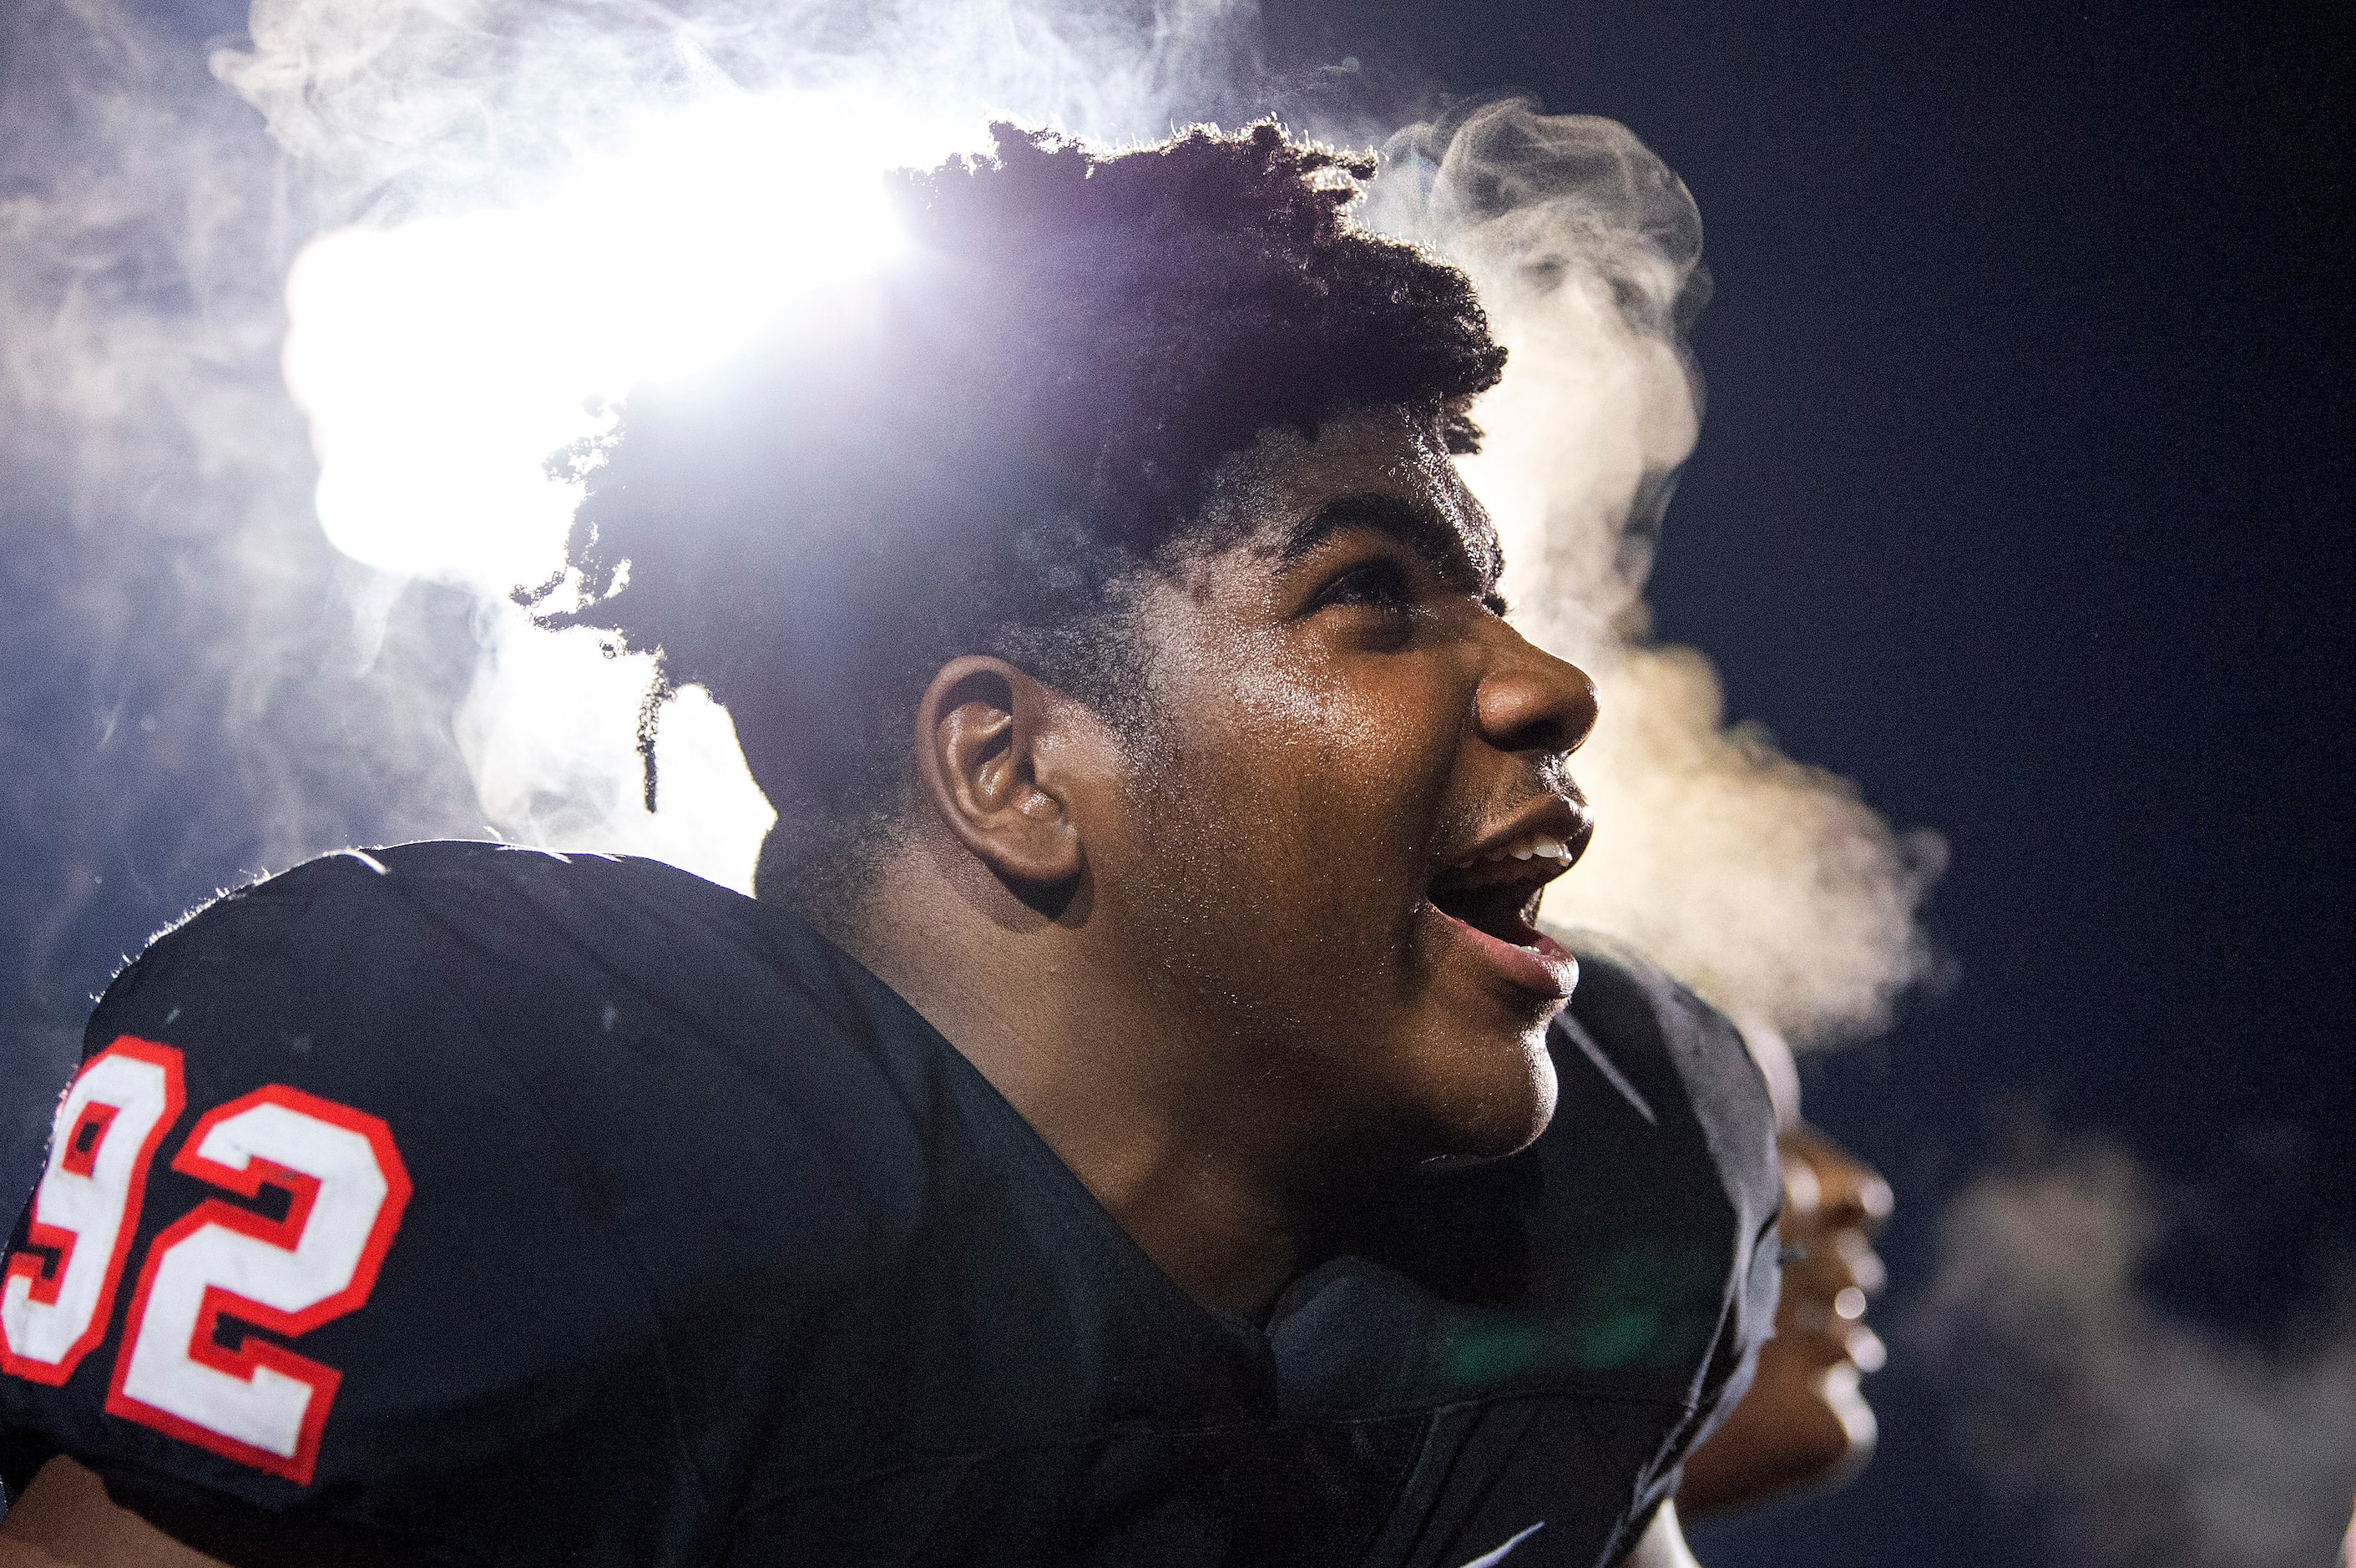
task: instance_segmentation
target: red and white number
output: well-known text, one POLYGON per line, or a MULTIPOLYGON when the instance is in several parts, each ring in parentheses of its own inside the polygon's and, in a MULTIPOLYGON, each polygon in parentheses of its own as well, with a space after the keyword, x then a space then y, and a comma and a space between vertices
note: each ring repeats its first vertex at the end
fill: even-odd
POLYGON ((124 1036, 88 1060, 60 1103, 53 1127, 48 1165, 33 1199, 28 1248, 9 1258, 0 1286, 0 1370, 44 1385, 61 1386, 106 1335, 114 1293, 134 1235, 148 1170, 156 1147, 185 1105, 181 1053, 170 1047, 124 1036))
POLYGON ((233 1350, 221 1342, 222 1318, 288 1337, 305 1333, 364 1304, 412 1194, 410 1178, 383 1121, 283 1085, 271 1085, 214 1110, 200 1120, 173 1162, 173 1169, 253 1200, 267 1185, 291 1200, 281 1220, 214 1197, 162 1232, 152 1245, 131 1305, 106 1409, 260 1470, 307 1486, 316 1467, 322 1431, 342 1374, 249 1332, 233 1350))

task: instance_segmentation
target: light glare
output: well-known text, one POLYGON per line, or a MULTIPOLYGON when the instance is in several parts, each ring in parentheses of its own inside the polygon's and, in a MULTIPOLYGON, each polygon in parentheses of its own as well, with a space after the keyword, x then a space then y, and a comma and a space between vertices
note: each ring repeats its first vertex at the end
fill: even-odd
POLYGON ((586 166, 540 207, 426 218, 393 227, 347 229, 315 241, 297 260, 288 280, 287 384, 308 416, 321 471, 316 504, 327 538, 345 554, 389 572, 461 584, 492 596, 552 575, 578 492, 545 475, 545 459, 611 416, 601 412, 642 381, 683 379, 711 366, 794 308, 810 308, 869 274, 901 242, 880 178, 898 150, 916 152, 925 121, 830 96, 718 97, 689 110, 643 117, 620 155, 586 166), (813 143, 859 148, 860 157, 812 156, 813 143))
MULTIPOLYGON (((329 233, 305 249, 290 273, 284 372, 321 465, 315 502, 326 536, 342 553, 390 574, 459 585, 493 600, 555 575, 580 489, 548 474, 551 455, 607 427, 633 385, 693 377, 797 311, 822 310, 874 273, 902 242, 882 180, 888 168, 935 165, 980 123, 849 93, 719 94, 688 109, 639 114, 615 156, 585 163, 539 206, 440 215, 329 233)), ((744 765, 727 714, 691 687, 669 705, 661 732, 663 811, 644 811, 634 737, 637 706, 654 674, 647 658, 604 658, 593 635, 548 636, 505 605, 489 610, 477 680, 455 727, 492 830, 533 844, 648 854, 744 890, 772 813, 744 765)))

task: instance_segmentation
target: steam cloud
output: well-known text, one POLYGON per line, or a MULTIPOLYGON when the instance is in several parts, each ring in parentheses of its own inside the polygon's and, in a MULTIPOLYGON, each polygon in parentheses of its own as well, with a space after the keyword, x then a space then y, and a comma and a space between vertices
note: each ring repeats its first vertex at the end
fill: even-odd
POLYGON ((206 75, 200 50, 98 3, 13 7, 0 27, 0 947, 10 983, 0 1025, 0 1188, 20 1194, 96 987, 125 947, 208 891, 340 842, 397 838, 481 823, 467 775, 446 741, 446 706, 464 692, 473 653, 466 607, 452 596, 417 591, 396 618, 390 586, 336 559, 311 514, 305 434, 276 376, 284 267, 319 215, 283 169, 251 112, 206 75))
POLYGON ((1840 778, 1787 758, 1753 728, 1725 728, 1721 687, 1706 657, 1691 648, 1653 644, 1642 589, 1675 475, 1696 442, 1701 397, 1686 333, 1708 295, 1700 219, 1686 186, 1623 125, 1592 116, 1545 116, 1509 100, 1394 135, 1368 215, 1373 222, 1430 245, 1468 270, 1510 355, 1505 379, 1475 411, 1487 440, 1463 470, 1499 523, 1509 561, 1505 592, 1528 636, 1585 668, 1597 682, 1602 717, 1577 771, 1597 811, 1598 835, 1580 867, 1548 895, 1548 916, 1628 938, 1744 1022, 1804 1043, 1823 1043, 1884 1026, 1891 1002, 1931 964, 1913 913, 1944 861, 1944 843, 1929 832, 1899 837, 1840 778))
POLYGON ((2165 1314, 2138 1294, 2136 1276, 2161 1235, 2162 1195, 2125 1153, 2090 1143, 2052 1160, 1979 1177, 1944 1214, 1940 1271, 1901 1337, 1945 1382, 1965 1446, 2003 1498, 2042 1506, 2062 1561, 2146 1568, 2265 1568, 2329 1562, 2347 1526, 2356 1479, 2356 1312, 2283 1349, 2241 1343, 2165 1314))
MULTIPOLYGON (((640 809, 632 723, 645 670, 525 628, 503 591, 547 575, 570 499, 540 465, 637 377, 684 374, 761 310, 809 308, 861 245, 855 177, 977 145, 986 115, 1004 112, 1118 141, 1280 108, 1309 129, 1363 141, 1369 115, 1263 70, 1248 0, 952 1, 254 0, 244 39, 215 48, 119 0, 28 0, 7 14, 0 114, 0 642, 15 679, 0 687, 0 872, 12 892, 0 915, 18 1000, 2 1015, 10 1082, 56 1082, 107 956, 207 891, 344 843, 460 833, 652 853, 743 886, 766 819, 721 712, 691 692, 663 726, 664 811, 640 809)), ((1494 105, 1399 134, 1365 219, 1434 245, 1474 271, 1515 358, 1505 384, 1476 412, 1491 440, 1471 472, 1507 531, 1525 625, 1597 676, 1609 716, 1583 768, 1604 829, 1550 914, 1631 937, 1744 1016, 1810 1040, 1872 1028, 1923 964, 1912 914, 1936 857, 1894 834, 1843 783, 1722 724, 1718 682, 1701 654, 1648 641, 1641 585, 1669 478, 1694 440, 1698 400, 1684 334, 1697 297, 1699 224, 1681 185, 1619 126, 1494 105)), ((30 1103, 0 1150, 35 1142, 46 1107, 30 1103)))

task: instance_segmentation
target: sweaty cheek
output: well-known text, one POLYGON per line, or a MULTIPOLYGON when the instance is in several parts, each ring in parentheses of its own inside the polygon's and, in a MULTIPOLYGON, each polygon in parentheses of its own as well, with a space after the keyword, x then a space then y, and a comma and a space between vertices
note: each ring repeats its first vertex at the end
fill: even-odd
POLYGON ((1390 964, 1412 896, 1402 871, 1398 771, 1387 766, 1380 725, 1296 662, 1265 656, 1228 668, 1188 691, 1133 779, 1139 856, 1125 882, 1138 892, 1132 915, 1141 934, 1195 989, 1266 1024, 1289 1026, 1352 1007, 1390 964))
POLYGON ((1387 961, 1427 877, 1435 820, 1441 812, 1448 774, 1445 752, 1414 725, 1404 724, 1387 692, 1323 670, 1280 665, 1261 668, 1234 684, 1238 732, 1255 738, 1237 752, 1253 757, 1248 778, 1235 779, 1233 827, 1248 841, 1237 846, 1286 879, 1273 904, 1308 948, 1354 950, 1365 961, 1387 961))

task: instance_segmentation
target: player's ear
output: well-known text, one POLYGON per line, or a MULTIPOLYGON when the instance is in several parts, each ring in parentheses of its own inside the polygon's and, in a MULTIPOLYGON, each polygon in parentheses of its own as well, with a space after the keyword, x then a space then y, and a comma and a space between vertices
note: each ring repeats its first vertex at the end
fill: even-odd
POLYGON ((1097 737, 1078 732, 1102 727, 1086 710, 1002 659, 965 655, 944 665, 928 683, 918 706, 916 739, 921 785, 936 813, 968 850, 1008 881, 1034 887, 1070 882, 1083 868, 1081 840, 1073 808, 1074 766, 1097 737))

